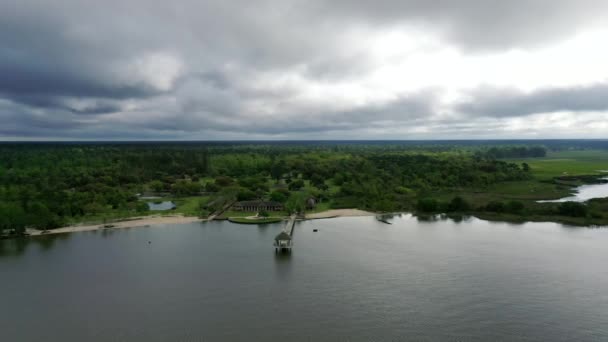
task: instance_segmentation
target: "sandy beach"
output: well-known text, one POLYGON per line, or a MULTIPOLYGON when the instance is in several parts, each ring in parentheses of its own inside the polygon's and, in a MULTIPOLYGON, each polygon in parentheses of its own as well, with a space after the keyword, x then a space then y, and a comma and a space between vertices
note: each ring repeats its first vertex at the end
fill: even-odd
MULTIPOLYGON (((106 223, 113 226, 108 229, 113 229, 144 227, 152 225, 165 224, 178 224, 205 221, 197 217, 190 217, 178 215, 173 215, 171 216, 158 216, 136 217, 117 222, 106 223)), ((84 224, 80 225, 69 226, 50 230, 45 232, 38 230, 28 230, 29 236, 79 232, 88 231, 92 231, 100 229, 106 229, 103 224, 84 224)))

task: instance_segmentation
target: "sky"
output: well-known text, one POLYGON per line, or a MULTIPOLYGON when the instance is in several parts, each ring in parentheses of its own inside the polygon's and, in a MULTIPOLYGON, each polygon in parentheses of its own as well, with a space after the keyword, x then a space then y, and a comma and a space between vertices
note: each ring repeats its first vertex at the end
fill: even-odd
POLYGON ((463 139, 608 138, 608 1, 596 0, 349 0, 172 0, 18 0, 0 1, 0 140, 214 140, 463 139))

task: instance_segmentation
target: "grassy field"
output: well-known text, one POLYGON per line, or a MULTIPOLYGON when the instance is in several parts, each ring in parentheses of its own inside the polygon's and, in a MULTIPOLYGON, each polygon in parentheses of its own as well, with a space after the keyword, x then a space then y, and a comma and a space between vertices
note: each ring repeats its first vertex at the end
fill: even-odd
POLYGON ((556 199, 568 196, 573 192, 573 187, 580 184, 580 182, 572 182, 570 187, 568 184, 557 184, 551 181, 556 177, 565 176, 600 175, 600 170, 608 170, 608 151, 592 151, 569 151, 549 153, 545 158, 514 159, 508 161, 520 164, 525 162, 530 166, 533 179, 524 181, 498 183, 485 188, 473 189, 462 189, 458 191, 451 191, 440 195, 440 197, 448 197, 458 192, 476 206, 494 200, 515 200, 534 203, 539 200, 556 199))
POLYGON ((177 209, 159 213, 163 214, 165 213, 170 214, 182 214, 185 216, 197 216, 201 213, 199 209, 201 204, 207 203, 211 198, 207 196, 196 196, 194 197, 187 197, 171 198, 163 199, 163 201, 173 201, 177 209))
POLYGON ((569 175, 573 176, 582 175, 590 175, 599 174, 601 170, 608 170, 608 151, 594 150, 586 150, 582 151, 569 151, 551 152, 544 158, 537 158, 510 160, 510 162, 521 163, 529 163, 534 177, 539 180, 548 180, 560 176, 569 175))
POLYGON ((507 161, 520 164, 525 162, 531 167, 532 180, 499 183, 483 188, 474 188, 452 189, 428 194, 428 196, 447 203, 455 196, 461 196, 471 204, 473 208, 479 208, 493 201, 503 202, 516 201, 524 203, 526 210, 520 215, 516 215, 504 213, 491 213, 475 210, 475 216, 485 219, 497 221, 519 222, 532 221, 545 221, 560 222, 566 224, 586 226, 593 225, 608 225, 608 218, 603 217, 604 208, 596 203, 588 204, 597 217, 586 217, 578 218, 555 215, 555 207, 559 204, 537 203, 538 200, 557 199, 570 196, 576 186, 583 184, 582 180, 576 180, 564 182, 554 182, 555 177, 570 176, 597 176, 602 175, 602 170, 608 170, 608 151, 584 150, 586 151, 567 151, 550 153, 545 158, 511 159, 507 161))

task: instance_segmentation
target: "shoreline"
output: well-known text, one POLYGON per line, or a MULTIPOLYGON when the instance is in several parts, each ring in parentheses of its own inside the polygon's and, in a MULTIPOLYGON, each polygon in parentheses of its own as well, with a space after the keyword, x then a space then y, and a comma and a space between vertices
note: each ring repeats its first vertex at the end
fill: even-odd
MULTIPOLYGON (((168 216, 162 216, 149 216, 126 218, 122 220, 110 223, 102 224, 97 224, 85 223, 53 229, 45 231, 33 229, 27 229, 27 235, 24 237, 30 237, 59 234, 117 229, 136 228, 146 228, 155 225, 167 224, 172 225, 199 222, 208 222, 214 220, 204 219, 193 216, 174 215, 168 216), (113 226, 107 228, 104 226, 109 224, 113 226)), ((557 220, 539 216, 526 217, 486 213, 473 212, 464 215, 491 222, 500 222, 520 224, 530 222, 548 222, 560 224, 568 226, 593 228, 608 227, 599 222, 592 223, 578 220, 577 218, 567 219, 561 218, 557 220)), ((341 217, 354 217, 375 216, 379 214, 357 209, 331 209, 322 212, 307 214, 302 218, 297 219, 301 221, 336 218, 341 217)), ((415 211, 408 214, 416 215, 415 211)))
POLYGON ((165 224, 180 224, 206 221, 206 219, 201 219, 194 216, 173 215, 169 216, 153 216, 126 218, 116 222, 96 224, 90 224, 86 223, 58 228, 45 231, 33 229, 28 229, 27 232, 30 236, 41 236, 46 235, 68 233, 92 231, 108 229, 115 229, 136 228, 147 227, 152 225, 165 224), (106 228, 105 225, 112 225, 112 227, 106 228))
MULTIPOLYGON (((139 228, 162 224, 179 224, 199 222, 208 222, 208 219, 202 219, 195 216, 186 216, 180 215, 162 216, 144 216, 127 218, 114 222, 104 224, 104 223, 93 224, 89 223, 85 223, 47 230, 46 231, 33 229, 27 229, 27 237, 40 236, 56 234, 70 233, 113 229, 139 228), (104 227, 106 225, 113 225, 109 228, 104 227)), ((357 209, 333 209, 317 213, 306 214, 304 220, 321 219, 340 217, 373 216, 377 214, 357 209)))
POLYGON ((358 209, 331 209, 317 213, 305 214, 304 220, 315 219, 323 219, 339 217, 349 217, 370 216, 374 216, 378 214, 375 213, 358 209))

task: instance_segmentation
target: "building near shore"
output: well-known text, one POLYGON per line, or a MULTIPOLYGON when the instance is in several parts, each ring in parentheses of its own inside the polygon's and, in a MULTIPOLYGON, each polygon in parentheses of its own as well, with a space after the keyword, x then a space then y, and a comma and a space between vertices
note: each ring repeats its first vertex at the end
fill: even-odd
POLYGON ((243 201, 239 202, 236 202, 232 207, 233 210, 238 211, 257 212, 264 211, 282 211, 284 208, 283 204, 279 202, 269 201, 243 201))
POLYGON ((278 234, 275 238, 274 244, 275 248, 276 251, 283 250, 285 250, 290 251, 291 249, 293 244, 291 236, 287 233, 287 232, 283 231, 282 232, 278 234))

